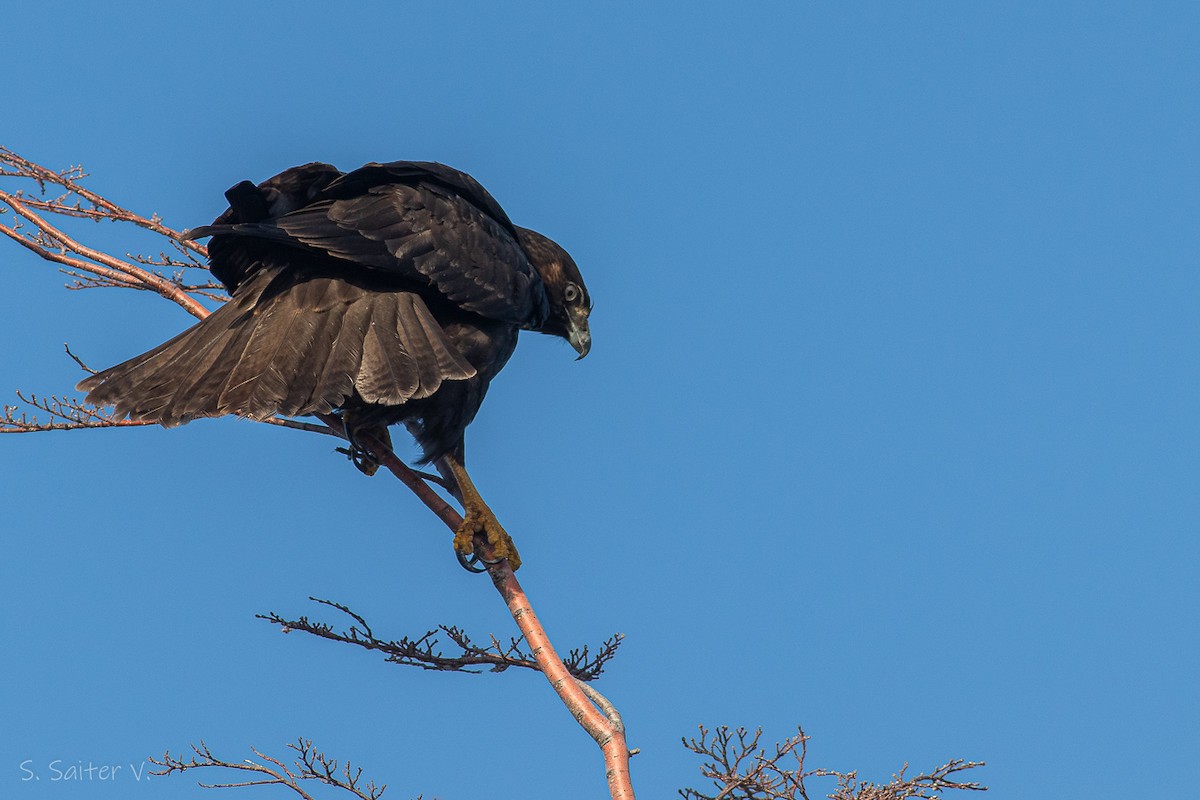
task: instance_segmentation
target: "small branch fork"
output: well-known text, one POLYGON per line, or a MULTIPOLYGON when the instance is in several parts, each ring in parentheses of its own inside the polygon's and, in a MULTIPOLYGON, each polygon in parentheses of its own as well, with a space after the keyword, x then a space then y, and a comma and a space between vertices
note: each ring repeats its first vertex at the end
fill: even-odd
MULTIPOLYGON (((51 185, 65 191, 61 196, 48 200, 30 197, 24 191, 0 191, 0 218, 11 212, 14 218, 10 225, 0 224, 0 232, 45 259, 66 266, 65 272, 78 280, 74 288, 101 286, 138 289, 158 293, 201 320, 210 313, 193 295, 208 296, 212 283, 185 284, 179 276, 168 278, 137 264, 190 267, 208 253, 204 247, 185 239, 183 233, 164 225, 157 216, 146 218, 117 205, 79 184, 86 175, 80 166, 55 173, 0 146, 0 178, 18 178, 35 183, 42 197, 51 185), (130 223, 165 237, 190 260, 182 265, 166 260, 122 260, 88 247, 47 221, 43 213, 130 223)), ((475 552, 489 562, 488 572, 520 630, 530 656, 574 718, 597 743, 603 752, 610 794, 616 800, 632 800, 634 796, 629 770, 630 756, 620 715, 607 699, 577 679, 556 652, 507 560, 496 560, 489 544, 482 536, 475 537, 475 552)), ((140 425, 146 423, 114 419, 111 415, 65 398, 39 399, 32 395, 21 399, 50 415, 50 422, 39 422, 13 406, 6 406, 0 432, 21 433, 140 425)), ((462 524, 462 516, 433 490, 427 481, 396 457, 389 447, 371 437, 360 437, 362 445, 454 532, 462 524)), ((318 416, 325 426, 283 419, 266 420, 274 424, 346 437, 340 418, 332 414, 318 416)), ((211 764, 175 765, 168 772, 211 764)), ((278 775, 267 783, 288 783, 278 775)), ((295 785, 288 784, 303 796, 309 797, 295 785)))
POLYGON ((363 782, 362 768, 354 768, 348 760, 339 770, 339 762, 314 749, 312 740, 299 739, 287 746, 296 754, 293 764, 289 766, 282 761, 251 748, 254 755, 264 763, 247 760, 230 762, 217 758, 202 740, 199 745, 192 745, 193 756, 185 760, 183 756, 173 756, 167 751, 161 759, 151 758, 150 762, 162 768, 149 774, 161 776, 198 769, 218 769, 231 770, 251 774, 246 780, 226 783, 199 783, 202 788, 229 788, 278 784, 286 787, 305 800, 316 800, 316 796, 309 791, 306 782, 328 785, 344 791, 362 800, 379 800, 387 786, 378 786, 372 781, 363 782))
POLYGON ((744 727, 733 729, 723 726, 711 731, 700 725, 698 738, 683 738, 684 747, 707 759, 701 766, 701 775, 713 781, 715 794, 706 794, 694 788, 681 789, 678 794, 685 800, 809 800, 804 779, 812 777, 832 777, 838 779, 835 792, 826 796, 832 800, 908 800, 912 798, 935 800, 946 790, 985 791, 986 787, 974 782, 958 782, 951 776, 983 766, 984 762, 951 761, 930 772, 907 778, 907 764, 885 785, 858 780, 856 772, 843 773, 829 770, 804 771, 808 737, 800 728, 797 734, 775 745, 771 755, 758 743, 763 731, 759 727, 752 733, 744 727))
POLYGON ((70 288, 80 289, 102 287, 128 288, 155 292, 176 303, 197 318, 204 318, 208 312, 193 294, 212 299, 223 299, 217 293, 221 286, 207 280, 201 283, 186 283, 183 274, 189 269, 206 269, 200 259, 208 255, 205 247, 184 238, 183 233, 165 226, 156 215, 147 218, 115 204, 81 185, 86 173, 78 166, 56 172, 23 158, 7 148, 0 147, 0 177, 22 179, 37 186, 37 197, 22 189, 11 191, 0 190, 0 215, 11 215, 11 224, 0 224, 0 233, 45 259, 62 265, 61 271, 77 280, 70 288), (133 256, 123 260, 87 246, 46 219, 46 214, 132 224, 165 237, 182 258, 133 256), (178 271, 171 279, 156 271, 143 267, 172 267, 178 271), (58 196, 45 199, 49 187, 62 191, 58 196))

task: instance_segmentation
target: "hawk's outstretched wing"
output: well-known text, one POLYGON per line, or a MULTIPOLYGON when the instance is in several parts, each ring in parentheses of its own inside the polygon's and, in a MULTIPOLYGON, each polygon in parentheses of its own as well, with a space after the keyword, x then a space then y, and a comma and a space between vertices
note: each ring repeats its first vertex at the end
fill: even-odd
POLYGON ((297 416, 330 412, 354 396, 369 404, 396 406, 433 395, 445 381, 469 379, 477 373, 446 335, 417 293, 399 291, 379 292, 337 278, 316 276, 297 282, 294 274, 278 266, 260 269, 239 288, 235 297, 199 324, 146 353, 81 381, 76 388, 88 392, 89 403, 115 406, 118 415, 175 426, 193 419, 230 414, 259 419, 276 415, 297 416))

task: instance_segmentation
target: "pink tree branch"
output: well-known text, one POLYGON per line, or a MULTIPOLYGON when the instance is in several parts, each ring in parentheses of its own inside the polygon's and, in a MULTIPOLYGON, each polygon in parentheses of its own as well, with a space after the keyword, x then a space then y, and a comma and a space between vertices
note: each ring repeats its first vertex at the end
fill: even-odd
POLYGON ((192 252, 201 257, 207 257, 206 247, 191 240, 185 239, 183 233, 164 225, 156 215, 148 218, 124 208, 83 186, 79 181, 88 176, 80 167, 73 167, 58 173, 27 159, 0 145, 0 175, 30 179, 36 182, 43 191, 47 184, 58 186, 92 205, 90 209, 74 206, 75 215, 130 223, 172 240, 181 248, 192 252))
MULTIPOLYGON (((496 588, 525 638, 541 670, 562 702, 578 723, 596 742, 603 752, 609 789, 614 800, 632 800, 634 796, 629 768, 630 751, 627 746, 623 725, 610 702, 602 700, 613 716, 609 717, 594 705, 581 683, 572 676, 555 650, 507 559, 496 559, 484 535, 475 535, 475 552, 489 564, 488 571, 496 588)), ((461 514, 440 497, 427 483, 405 464, 385 445, 373 437, 360 437, 360 444, 367 448, 374 459, 403 483, 452 531, 456 531, 463 521, 461 514)), ((332 415, 322 415, 321 420, 344 435, 340 420, 332 415)))
POLYGON ((116 285, 151 290, 178 304, 195 317, 202 319, 209 313, 207 309, 173 282, 140 267, 84 245, 51 224, 31 209, 16 195, 0 191, 0 200, 36 227, 36 236, 21 235, 15 227, 0 226, 0 231, 24 246, 49 259, 95 275, 116 285), (83 259, 68 258, 66 251, 81 255, 83 259), (53 248, 60 248, 56 254, 53 248))

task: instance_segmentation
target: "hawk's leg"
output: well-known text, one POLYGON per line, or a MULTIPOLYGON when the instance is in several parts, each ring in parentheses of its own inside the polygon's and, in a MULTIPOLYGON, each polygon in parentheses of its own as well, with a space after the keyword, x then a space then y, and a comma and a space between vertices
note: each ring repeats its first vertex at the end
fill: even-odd
POLYGON ((480 495, 460 460, 452 454, 442 457, 441 462, 452 475, 458 487, 458 495, 464 510, 464 520, 457 530, 454 539, 454 548, 462 556, 474 555, 474 536, 481 533, 491 546, 496 559, 508 558, 513 570, 519 568, 521 561, 514 543, 480 495))

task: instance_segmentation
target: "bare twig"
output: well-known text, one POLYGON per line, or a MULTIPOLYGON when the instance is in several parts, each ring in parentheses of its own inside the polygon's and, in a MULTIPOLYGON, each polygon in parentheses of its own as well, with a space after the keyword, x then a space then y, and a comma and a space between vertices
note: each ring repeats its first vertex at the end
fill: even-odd
POLYGON ((363 782, 362 768, 354 768, 348 760, 339 770, 339 763, 313 748, 312 740, 301 739, 287 747, 296 753, 293 765, 288 766, 281 760, 264 754, 251 747, 253 754, 266 763, 257 763, 253 761, 229 762, 216 757, 204 742, 192 746, 193 755, 186 760, 181 756, 173 756, 168 752, 160 759, 150 758, 151 763, 163 768, 150 774, 162 776, 199 769, 215 769, 249 773, 257 777, 242 781, 223 783, 199 784, 205 788, 229 788, 276 784, 284 786, 306 800, 316 800, 301 782, 313 782, 337 788, 363 800, 379 800, 387 786, 378 786, 372 781, 363 782))
MULTIPOLYGON (((73 399, 56 396, 42 397, 17 391, 17 396, 22 402, 48 415, 49 419, 43 421, 34 413, 15 405, 5 405, 0 420, 0 434, 11 433, 24 433, 120 427, 142 427, 157 424, 153 422, 118 417, 114 412, 104 410, 73 399)), ((326 426, 279 417, 259 420, 267 424, 329 435, 338 435, 326 426)), ((79 362, 84 369, 89 369, 79 362)))
POLYGON ((18 391, 17 396, 23 403, 46 413, 50 417, 45 422, 16 405, 5 405, 0 423, 0 433, 21 433, 88 428, 131 427, 144 426, 152 423, 121 418, 110 412, 86 405, 72 399, 55 396, 41 397, 34 394, 26 395, 18 391))
POLYGON ((86 372, 93 375, 97 373, 97 371, 89 367, 77 356, 72 352, 68 343, 64 343, 64 349, 67 355, 82 369, 86 372))
POLYGON ((844 773, 822 769, 805 771, 808 738, 801 728, 794 736, 774 745, 774 752, 770 755, 759 745, 762 729, 731 728, 723 726, 711 731, 701 725, 699 738, 683 738, 685 748, 708 759, 701 766, 701 775, 712 780, 716 794, 709 795, 693 788, 682 789, 679 793, 684 800, 809 800, 804 780, 813 777, 832 777, 837 779, 837 786, 830 800, 908 800, 912 798, 936 799, 945 791, 953 789, 983 791, 987 788, 975 782, 958 782, 951 776, 982 766, 984 762, 951 761, 930 772, 910 778, 906 777, 907 764, 886 785, 857 780, 857 772, 844 773))
MULTIPOLYGON (((541 670, 534 656, 522 649, 523 638, 513 638, 505 645, 493 636, 489 645, 484 647, 476 645, 464 631, 456 626, 440 625, 417 636, 386 640, 378 638, 364 619, 344 605, 332 601, 309 597, 313 601, 337 610, 351 617, 357 623, 344 630, 336 630, 328 623, 311 621, 306 615, 290 620, 274 612, 257 616, 281 627, 283 632, 299 631, 329 640, 354 645, 386 654, 388 662, 440 671, 479 672, 478 667, 486 667, 497 673, 512 667, 541 670), (440 637, 445 637, 458 651, 448 656, 440 647, 440 637)), ((572 676, 581 681, 594 681, 602 674, 605 664, 616 655, 622 636, 618 633, 604 642, 595 655, 585 646, 571 651, 564 663, 572 676)))

